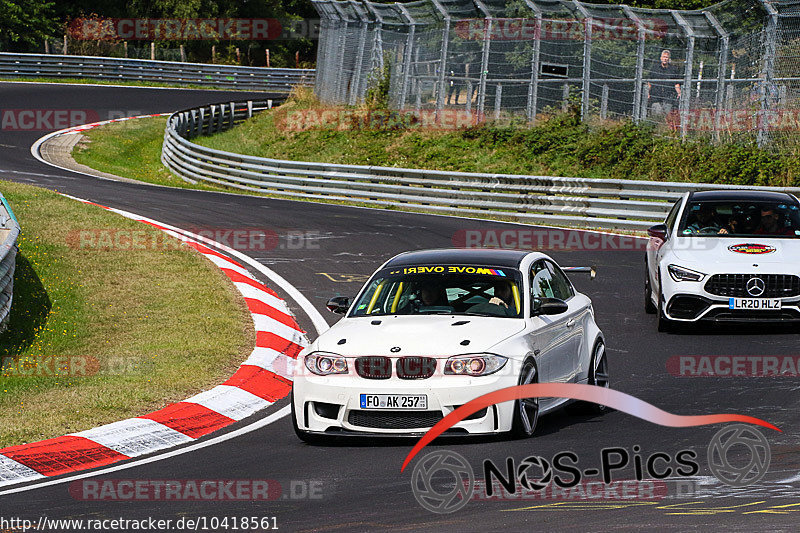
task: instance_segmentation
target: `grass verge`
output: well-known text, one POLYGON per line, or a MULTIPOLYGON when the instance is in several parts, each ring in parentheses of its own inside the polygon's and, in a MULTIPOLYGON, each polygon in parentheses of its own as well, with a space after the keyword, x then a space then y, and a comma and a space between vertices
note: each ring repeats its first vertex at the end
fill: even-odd
POLYGON ((15 296, 8 330, 0 336, 0 352, 6 367, 0 378, 0 447, 48 438, 143 414, 212 386, 229 376, 249 351, 254 339, 247 310, 233 287, 221 271, 197 253, 145 225, 89 205, 85 205, 40 188, 9 182, 0 183, 22 226, 15 279, 15 296))
MULTIPOLYGON (((322 109, 307 90, 300 90, 277 110, 260 114, 231 130, 192 141, 210 148, 263 157, 336 163, 404 167, 458 171, 621 179, 750 185, 800 186, 800 146, 790 147, 779 153, 760 148, 750 142, 730 141, 715 145, 707 139, 681 141, 655 128, 626 122, 607 121, 588 124, 580 122, 578 108, 566 112, 542 116, 535 126, 519 123, 494 124, 490 122, 469 128, 453 130, 436 130, 402 126, 390 119, 380 126, 336 128, 342 124, 331 123, 328 129, 318 127, 303 131, 289 131, 282 125, 309 109, 322 109)), ((346 108, 327 108, 338 113, 346 108)))

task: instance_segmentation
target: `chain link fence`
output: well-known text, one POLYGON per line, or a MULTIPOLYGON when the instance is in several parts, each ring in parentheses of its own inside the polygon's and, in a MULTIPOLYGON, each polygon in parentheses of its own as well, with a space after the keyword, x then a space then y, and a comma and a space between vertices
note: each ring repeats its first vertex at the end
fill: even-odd
POLYGON ((391 106, 398 109, 437 110, 456 108, 474 113, 478 120, 518 117, 528 120, 575 106, 583 120, 624 118, 655 125, 661 132, 683 138, 688 135, 705 136, 716 141, 744 137, 779 147, 793 140, 800 126, 800 0, 728 0, 699 11, 631 8, 625 5, 601 5, 563 0, 420 0, 409 3, 380 4, 367 1, 312 0, 322 19, 316 81, 317 96, 327 104, 354 105, 362 102, 370 85, 389 62, 391 106))

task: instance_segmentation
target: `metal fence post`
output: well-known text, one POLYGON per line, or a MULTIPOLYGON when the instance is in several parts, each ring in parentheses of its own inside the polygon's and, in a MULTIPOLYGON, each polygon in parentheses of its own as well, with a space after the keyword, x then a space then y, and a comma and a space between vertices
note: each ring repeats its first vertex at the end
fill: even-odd
POLYGON ((496 87, 494 107, 494 120, 498 120, 500 117, 502 98, 502 83, 498 83, 496 87))
POLYGON ((318 47, 316 67, 315 92, 317 96, 321 100, 325 101, 325 90, 324 86, 326 75, 325 61, 328 49, 329 19, 326 8, 320 6, 326 6, 328 2, 325 0, 311 0, 312 4, 321 18, 320 21, 318 41, 318 47))
POLYGON ((384 65, 382 32, 384 22, 383 18, 368 0, 364 0, 364 4, 375 18, 376 29, 375 27, 375 38, 372 51, 372 71, 376 69, 382 74, 384 65))
POLYGON ((526 115, 529 121, 535 120, 537 112, 538 100, 539 64, 540 60, 542 15, 541 10, 532 0, 525 0, 526 5, 534 12, 535 16, 534 37, 531 61, 531 75, 528 87, 526 107, 526 115))
POLYGON ((609 93, 609 88, 608 84, 604 84, 602 88, 602 93, 600 109, 600 118, 604 120, 607 118, 607 112, 609 93))
POLYGON ((479 78, 478 95, 478 113, 482 114, 485 108, 486 88, 489 65, 489 59, 491 40, 491 36, 493 21, 491 15, 485 5, 479 0, 472 0, 478 9, 484 16, 484 32, 482 42, 481 69, 479 78))
POLYGON ((758 131, 757 140, 758 146, 763 147, 769 140, 769 127, 771 104, 770 100, 774 85, 774 72, 777 38, 778 12, 774 6, 767 0, 760 0, 769 15, 769 19, 765 29, 764 42, 764 55, 762 59, 763 70, 761 76, 761 108, 758 123, 758 131))
POLYGON ((399 100, 400 108, 404 107, 408 92, 409 79, 412 66, 412 54, 414 47, 415 32, 416 26, 416 22, 406 7, 401 3, 396 4, 410 25, 408 32, 404 53, 403 76, 399 100))
POLYGON ((351 81, 349 99, 349 105, 355 105, 357 101, 361 96, 360 88, 362 84, 361 81, 364 76, 363 60, 364 58, 364 50, 366 42, 366 34, 368 30, 369 20, 360 10, 361 4, 353 0, 349 0, 359 20, 359 34, 358 47, 354 67, 353 75, 351 81))
POLYGON ((590 105, 591 65, 592 33, 593 20, 591 16, 581 3, 577 0, 573 0, 574 5, 583 17, 584 23, 584 32, 583 68, 582 93, 581 120, 585 120, 588 117, 590 105))
POLYGON ((442 110, 445 102, 446 82, 446 67, 448 50, 451 19, 449 14, 442 4, 437 0, 431 0, 435 7, 444 18, 444 22, 442 39, 441 56, 438 77, 438 88, 436 107, 437 112, 442 110))
POLYGON ((722 26, 713 14, 704 10, 704 15, 721 39, 716 92, 715 99, 714 140, 718 142, 720 140, 721 120, 723 114, 725 91, 725 76, 727 69, 729 50, 729 34, 722 26))
POLYGON ((683 30, 688 38, 688 46, 685 60, 684 77, 684 82, 681 90, 680 107, 680 117, 681 137, 685 140, 688 130, 688 119, 691 96, 691 86, 693 61, 695 42, 695 35, 694 31, 681 14, 674 10, 670 11, 676 22, 683 30))
POLYGON ((339 104, 343 102, 343 97, 344 85, 343 81, 344 77, 343 72, 344 65, 347 27, 347 19, 335 2, 330 2, 336 12, 340 22, 336 25, 337 29, 337 46, 336 50, 337 54, 336 68, 333 74, 337 78, 332 90, 332 97, 333 103, 339 104))
MULTIPOLYGON (((646 31, 644 25, 639 17, 634 13, 630 7, 622 4, 622 8, 627 17, 632 20, 637 28, 637 56, 634 87, 633 120, 638 123, 642 118, 642 105, 643 87, 644 83, 643 79, 646 31)), ((644 105, 646 106, 646 100, 644 105)))

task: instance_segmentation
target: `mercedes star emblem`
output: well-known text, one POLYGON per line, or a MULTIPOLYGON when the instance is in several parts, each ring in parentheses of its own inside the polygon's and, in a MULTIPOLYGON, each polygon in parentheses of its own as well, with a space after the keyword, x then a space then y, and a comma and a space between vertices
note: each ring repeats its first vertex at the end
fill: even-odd
POLYGON ((757 277, 752 277, 754 278, 749 279, 746 285, 746 289, 749 294, 754 297, 761 296, 764 292, 766 287, 765 283, 762 279, 757 277))

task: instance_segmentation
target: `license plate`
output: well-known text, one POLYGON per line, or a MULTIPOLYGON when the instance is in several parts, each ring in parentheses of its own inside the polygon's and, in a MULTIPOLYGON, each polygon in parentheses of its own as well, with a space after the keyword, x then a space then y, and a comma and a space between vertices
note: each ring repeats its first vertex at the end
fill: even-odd
POLYGON ((742 310, 780 310, 782 306, 782 303, 780 299, 761 298, 729 298, 729 309, 742 310))
POLYGON ((360 394, 360 405, 361 409, 395 409, 418 410, 423 410, 427 409, 427 395, 379 394, 360 394))

